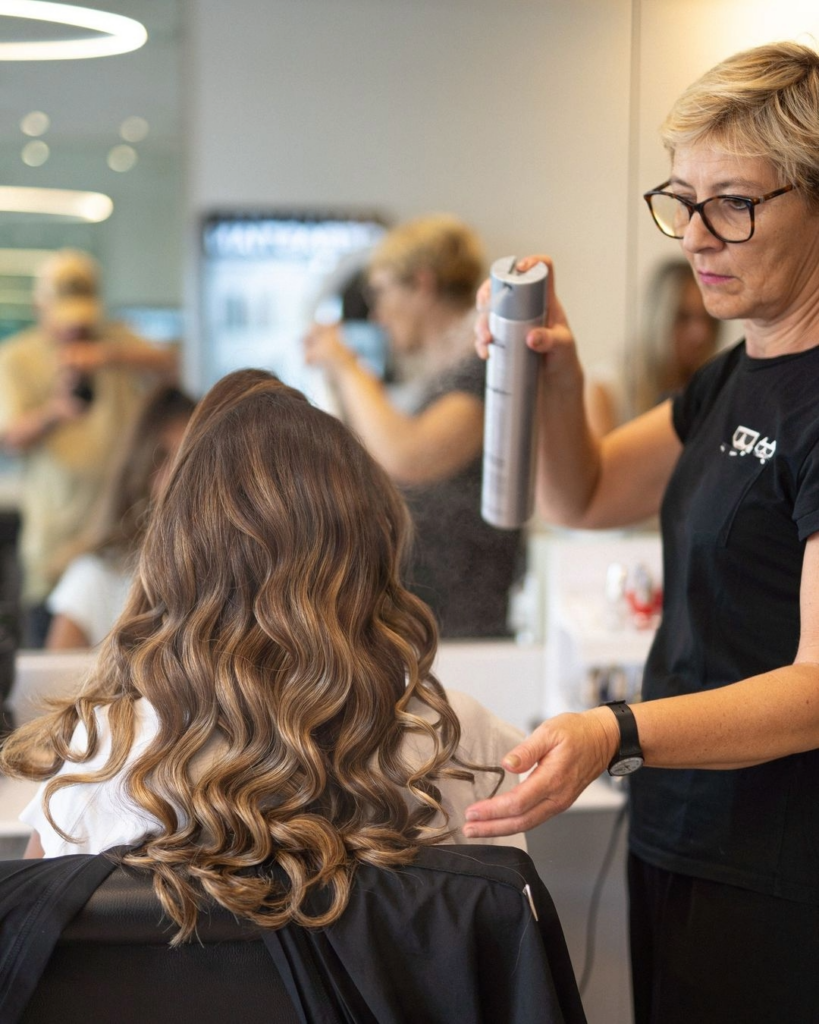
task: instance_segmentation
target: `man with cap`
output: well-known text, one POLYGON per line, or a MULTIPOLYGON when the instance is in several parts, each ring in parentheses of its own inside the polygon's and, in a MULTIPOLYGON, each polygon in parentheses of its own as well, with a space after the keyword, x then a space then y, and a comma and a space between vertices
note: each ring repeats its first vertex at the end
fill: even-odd
POLYGON ((80 251, 62 250, 49 257, 42 265, 33 290, 38 323, 0 345, 0 445, 23 458, 23 477, 20 507, 22 522, 20 550, 23 573, 23 605, 27 612, 27 644, 40 647, 49 623, 44 603, 61 570, 61 554, 87 523, 119 441, 136 413, 147 375, 176 374, 176 358, 172 352, 155 348, 120 325, 105 321, 99 295, 99 268, 94 258, 80 251))

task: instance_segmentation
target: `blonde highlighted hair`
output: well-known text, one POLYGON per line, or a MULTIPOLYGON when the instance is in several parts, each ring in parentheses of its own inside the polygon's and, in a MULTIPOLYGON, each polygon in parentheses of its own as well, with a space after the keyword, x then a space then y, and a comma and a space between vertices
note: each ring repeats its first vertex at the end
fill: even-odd
POLYGON ((135 736, 136 702, 144 697, 157 712, 158 734, 123 773, 128 796, 162 824, 125 862, 150 868, 164 909, 179 927, 175 943, 192 936, 203 894, 263 927, 328 925, 343 912, 357 862, 389 867, 409 862, 418 848, 449 836, 438 781, 472 777, 471 767, 458 760, 459 721, 431 671, 437 634, 430 610, 402 586, 399 573, 410 528, 406 506, 384 473, 347 429, 265 371, 235 372, 214 386, 197 408, 145 538, 137 576, 126 609, 102 649, 96 671, 80 695, 11 735, 0 758, 2 769, 13 775, 49 780, 45 802, 61 787, 111 779, 123 771, 135 736), (100 771, 53 777, 66 760, 86 762, 100 746, 96 710, 107 710, 112 752, 100 771), (412 767, 401 748, 412 733, 431 740, 431 753, 423 764, 412 767), (88 729, 88 749, 78 755, 69 745, 79 722, 88 729), (413 698, 432 711, 432 725, 409 707, 413 698), (308 910, 307 897, 320 888, 325 894, 318 910, 308 910))
POLYGON ((468 309, 474 305, 475 295, 483 274, 484 256, 482 245, 476 233, 464 223, 451 215, 439 214, 414 219, 400 225, 389 232, 375 250, 369 264, 370 271, 385 269, 389 271, 402 283, 412 283, 419 272, 429 272, 434 280, 437 295, 456 306, 468 309))
POLYGON ((792 41, 764 45, 738 53, 715 66, 691 85, 678 99, 661 127, 661 138, 672 155, 679 146, 707 141, 733 155, 766 158, 777 169, 782 185, 795 184, 810 203, 819 204, 819 53, 808 47, 792 41))
MULTIPOLYGON (((688 382, 682 373, 674 343, 674 336, 681 313, 686 288, 698 286, 687 260, 672 258, 657 265, 649 283, 639 339, 626 351, 627 409, 629 417, 640 415, 683 387, 688 382)), ((719 344, 720 322, 709 315, 703 305, 702 314, 711 324, 712 354, 716 352, 719 344)))

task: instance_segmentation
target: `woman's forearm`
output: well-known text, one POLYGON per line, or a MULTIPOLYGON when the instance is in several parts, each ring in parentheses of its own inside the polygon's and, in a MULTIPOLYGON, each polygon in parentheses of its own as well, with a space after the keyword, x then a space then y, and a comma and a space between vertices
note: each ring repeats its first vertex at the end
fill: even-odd
POLYGON ((633 704, 646 765, 651 767, 725 769, 746 767, 819 747, 819 664, 806 662, 788 666, 710 691, 633 704))
POLYGON ((588 425, 583 396, 583 379, 578 367, 577 386, 556 388, 544 373, 540 385, 538 399, 537 499, 540 513, 547 522, 568 526, 582 526, 595 492, 601 469, 601 450, 588 425))
POLYGON ((540 513, 550 522, 583 529, 617 528, 637 523, 658 512, 662 498, 682 448, 673 426, 671 402, 666 402, 598 440, 593 435, 586 418, 581 383, 577 389, 540 392, 538 491, 540 513))
MULTIPOLYGON (((802 662, 710 691, 632 704, 646 766, 667 768, 738 769, 819 747, 819 663, 802 662)), ((602 706, 580 713, 565 713, 543 722, 529 737, 502 758, 506 770, 530 774, 512 790, 468 808, 465 835, 471 838, 507 835, 530 828, 567 809, 606 768, 619 748, 619 730, 612 709, 602 706)))
POLYGON ((351 357, 333 367, 333 375, 344 410, 347 423, 358 436, 372 455, 394 479, 400 479, 406 475, 407 466, 411 464, 414 456, 410 446, 414 420, 393 406, 382 383, 362 366, 355 358, 351 357))
POLYGON ((24 413, 8 426, 2 435, 2 443, 11 453, 23 453, 43 439, 61 420, 59 413, 51 401, 41 407, 24 413))

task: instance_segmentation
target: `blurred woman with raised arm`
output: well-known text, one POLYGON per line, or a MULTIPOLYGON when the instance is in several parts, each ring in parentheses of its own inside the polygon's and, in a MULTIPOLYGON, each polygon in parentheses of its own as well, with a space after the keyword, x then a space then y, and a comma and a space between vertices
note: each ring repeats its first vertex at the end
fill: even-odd
MULTIPOLYGON (((468 833, 481 837, 529 827, 568 807, 599 773, 632 774, 629 872, 633 979, 637 1023, 813 1021, 819 1004, 819 978, 801 965, 819 955, 819 802, 819 461, 819 413, 815 399, 819 365, 819 54, 804 46, 784 42, 747 51, 722 62, 690 87, 676 103, 661 131, 671 158, 671 178, 645 196, 658 229, 680 242, 713 317, 742 320, 746 339, 699 370, 684 393, 595 442, 583 409, 583 376, 566 316, 553 293, 548 327, 531 333, 528 344, 543 354, 538 488, 542 513, 553 521, 580 527, 620 526, 660 511, 664 546, 664 616, 646 665, 642 702, 629 709, 623 702, 549 720, 504 759, 509 769, 535 771, 515 791, 470 808, 468 833)), ((482 323, 478 347, 489 342, 482 323)))
POLYGON ((408 587, 432 608, 442 638, 509 636, 508 609, 510 588, 523 570, 524 555, 521 530, 496 530, 480 516, 481 458, 483 439, 485 368, 473 351, 474 295, 484 269, 482 244, 471 228, 453 216, 438 214, 410 220, 390 230, 372 255, 367 272, 374 317, 388 335, 392 354, 414 370, 405 381, 415 393, 407 409, 396 403, 396 396, 357 359, 335 327, 316 325, 305 340, 306 361, 324 368, 339 395, 345 419, 402 492, 412 514, 415 534, 407 576, 408 587))

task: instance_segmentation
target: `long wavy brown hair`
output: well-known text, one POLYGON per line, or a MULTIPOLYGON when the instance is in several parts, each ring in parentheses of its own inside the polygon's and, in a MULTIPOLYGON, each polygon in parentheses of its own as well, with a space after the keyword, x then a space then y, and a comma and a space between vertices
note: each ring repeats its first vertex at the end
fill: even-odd
POLYGON ((418 847, 439 842, 449 834, 437 782, 483 770, 458 760, 459 722, 431 671, 437 632, 429 609, 401 586, 400 569, 410 530, 407 508, 386 476, 346 427, 262 370, 231 373, 208 393, 192 418, 170 479, 152 519, 127 607, 100 652, 98 667, 79 697, 20 729, 6 742, 0 764, 11 775, 47 780, 45 803, 61 787, 111 779, 123 772, 127 794, 162 824, 125 862, 151 868, 162 907, 178 926, 175 943, 192 936, 203 894, 263 926, 325 926, 343 913, 357 862, 389 867, 409 863, 418 847), (86 762, 101 743, 95 710, 106 708, 112 743, 108 761, 98 772, 54 776, 66 760, 86 762), (152 704, 159 729, 146 751, 125 767, 135 735, 135 703, 142 697, 152 704), (420 732, 432 742, 427 762, 412 767, 401 750, 404 739, 420 732), (88 729, 88 749, 79 757, 69 744, 79 721, 88 729), (413 698, 433 710, 432 723, 411 711, 413 698), (319 911, 307 910, 307 896, 318 889, 325 892, 319 911))

